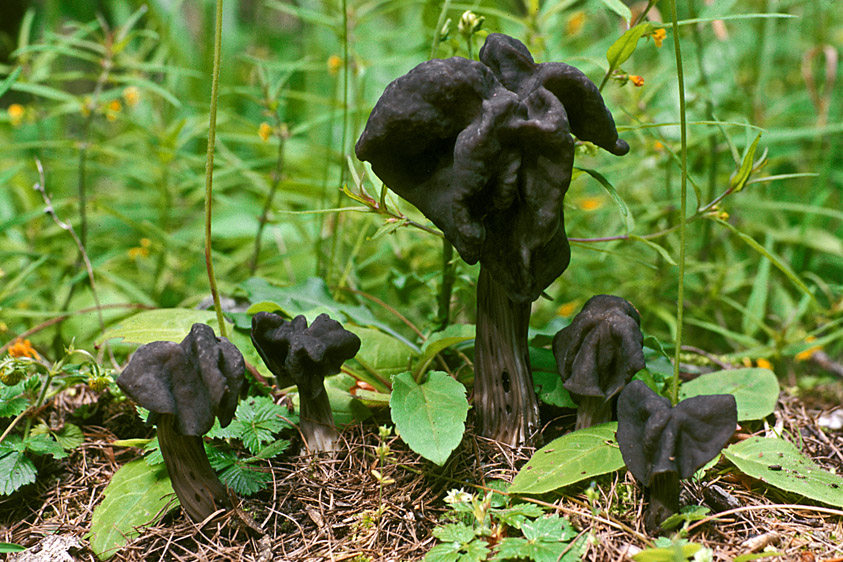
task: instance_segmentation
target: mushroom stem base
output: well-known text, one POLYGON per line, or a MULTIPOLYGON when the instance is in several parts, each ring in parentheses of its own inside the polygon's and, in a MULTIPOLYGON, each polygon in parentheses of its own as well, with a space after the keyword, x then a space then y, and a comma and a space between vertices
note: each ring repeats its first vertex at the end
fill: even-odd
POLYGON ((481 435, 515 446, 531 442, 539 427, 539 411, 531 373, 527 338, 531 303, 517 303, 510 300, 502 286, 497 283, 486 269, 481 266, 477 288, 477 334, 475 348, 474 404, 478 429, 481 435))
POLYGON ((307 448, 314 452, 328 452, 335 451, 339 434, 334 424, 331 407, 327 392, 323 389, 315 398, 309 400, 300 394, 301 405, 300 426, 307 448))
POLYGON ((579 398, 577 413, 576 430, 583 429, 611 421, 613 400, 606 400, 601 396, 595 397, 589 396, 579 398))
POLYGON ((675 472, 665 472, 653 475, 649 488, 649 504, 644 516, 645 528, 652 533, 659 531, 662 522, 679 511, 679 475, 675 472))
POLYGON ((175 427, 175 417, 169 414, 161 415, 157 423, 157 433, 160 449, 171 480, 172 486, 184 510, 193 521, 200 522, 222 507, 230 507, 227 490, 219 480, 207 457, 202 436, 182 435, 175 427))

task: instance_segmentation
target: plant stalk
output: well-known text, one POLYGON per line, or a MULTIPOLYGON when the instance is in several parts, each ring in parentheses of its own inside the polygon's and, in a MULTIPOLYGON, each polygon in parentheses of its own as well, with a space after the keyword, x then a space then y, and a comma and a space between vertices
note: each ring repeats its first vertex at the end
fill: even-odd
POLYGON ((688 177, 687 170, 687 135, 684 78, 679 33, 676 0, 670 0, 670 5, 677 71, 679 98, 681 146, 681 178, 679 231, 680 241, 678 269, 678 285, 676 335, 673 379, 671 387, 671 401, 674 406, 678 403, 678 396, 680 359, 683 329, 684 303, 684 283, 687 242, 686 238, 687 184, 688 177))
POLYGON ((217 0, 216 7, 215 35, 209 129, 206 164, 205 193, 205 259, 209 282, 218 324, 220 337, 227 337, 227 329, 222 311, 213 264, 211 251, 212 217, 212 197, 214 154, 219 81, 221 54, 223 0, 217 0))

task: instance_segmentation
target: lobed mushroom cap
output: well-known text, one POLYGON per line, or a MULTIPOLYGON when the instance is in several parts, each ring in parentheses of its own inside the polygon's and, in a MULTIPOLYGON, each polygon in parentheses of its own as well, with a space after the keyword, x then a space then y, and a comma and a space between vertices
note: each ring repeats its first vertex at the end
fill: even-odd
POLYGON ((457 57, 424 62, 388 85, 371 114, 355 149, 359 159, 370 162, 375 173, 394 191, 413 204, 441 229, 467 263, 482 262, 514 302, 532 302, 568 265, 571 252, 563 226, 562 203, 570 182, 575 146, 571 133, 621 156, 630 149, 618 136, 612 119, 596 87, 581 71, 561 63, 535 63, 523 43, 502 34, 490 34, 480 52, 480 62, 457 57))
POLYGON ((279 378, 291 378, 303 396, 312 400, 324 391, 323 380, 326 376, 339 373, 343 362, 355 356, 361 345, 360 339, 326 314, 320 314, 308 328, 305 316, 298 316, 288 322, 278 315, 266 312, 259 312, 253 317, 251 336, 253 343, 269 369, 279 378))
POLYGON ((217 338, 210 326, 198 323, 193 325, 190 332, 181 343, 158 341, 141 346, 118 378, 117 383, 124 393, 151 412, 147 423, 155 423, 160 415, 171 414, 176 417, 176 429, 183 435, 202 435, 211 429, 215 416, 219 418, 221 425, 226 427, 233 418, 242 384, 244 380, 245 362, 239 350, 225 338, 217 338))
POLYGON ((646 486, 650 485, 655 475, 676 472, 681 480, 688 478, 697 470, 719 454, 734 432, 737 422, 737 408, 734 395, 707 395, 688 398, 671 407, 670 401, 654 392, 643 381, 633 381, 623 389, 618 400, 618 424, 617 439, 625 464, 633 475, 646 486))
POLYGON ((557 368, 564 385, 575 400, 582 396, 601 397, 608 401, 624 387, 634 374, 645 367, 639 312, 627 301, 613 295, 599 295, 589 299, 570 325, 558 332, 554 338, 552 347, 557 363, 557 368))

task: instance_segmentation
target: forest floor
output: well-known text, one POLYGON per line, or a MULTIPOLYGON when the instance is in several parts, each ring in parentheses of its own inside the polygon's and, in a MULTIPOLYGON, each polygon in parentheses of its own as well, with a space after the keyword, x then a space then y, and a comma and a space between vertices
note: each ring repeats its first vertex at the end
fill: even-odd
MULTIPOLYGON (((494 479, 510 480, 532 453, 533 449, 512 450, 468 432, 446 465, 439 468, 407 449, 398 437, 390 438, 391 461, 377 470, 395 482, 380 486, 370 471, 377 466, 378 425, 370 422, 347 427, 343 433, 344 447, 332 458, 291 454, 266 463, 274 482, 266 490, 242 501, 239 508, 199 530, 179 508, 160 518, 110 559, 116 561, 162 560, 185 561, 405 561, 420 559, 436 542, 430 533, 446 510, 445 495, 454 487, 474 491, 494 479)), ((703 482, 685 482, 682 494, 682 504, 706 506, 711 510, 709 519, 694 523, 686 539, 712 549, 716 561, 773 549, 781 559, 803 562, 843 561, 843 519, 809 505, 783 507, 801 499, 785 495, 731 469, 723 459, 703 482)), ((0 501, 0 540, 31 547, 50 535, 73 538, 80 547, 69 550, 73 560, 96 561, 85 537, 90 530, 92 513, 115 470, 138 455, 138 449, 115 447, 112 442, 125 433, 136 436, 138 419, 127 403, 106 405, 100 426, 85 426, 86 441, 65 459, 45 461, 37 482, 0 501)), ((626 470, 599 478, 600 497, 590 505, 584 486, 565 489, 566 494, 542 498, 591 538, 583 561, 621 561, 649 545, 640 519, 644 498, 626 470), (628 495, 621 500, 620 488, 628 495)), ((766 423, 736 433, 735 440, 775 430, 827 470, 843 472, 843 430, 820 427, 819 417, 840 408, 842 389, 836 385, 818 388, 797 398, 783 392, 773 417, 766 423)), ((65 405, 60 397, 52 403, 56 416, 86 397, 74 396, 65 405)))

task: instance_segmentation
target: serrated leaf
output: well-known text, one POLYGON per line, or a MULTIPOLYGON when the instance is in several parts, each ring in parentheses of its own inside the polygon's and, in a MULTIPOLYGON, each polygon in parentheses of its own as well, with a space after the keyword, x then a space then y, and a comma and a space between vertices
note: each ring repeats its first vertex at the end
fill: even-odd
POLYGON ((723 454, 744 473, 767 484, 825 504, 843 507, 843 477, 823 470, 811 460, 800 452, 793 444, 778 438, 752 437, 723 449, 723 454))
POLYGON ((66 450, 72 450, 84 443, 84 435, 79 427, 70 423, 65 423, 63 428, 59 431, 52 434, 60 446, 66 450))
POLYGON ((289 440, 284 439, 280 439, 263 448, 256 454, 254 458, 259 459, 268 459, 276 457, 288 449, 291 443, 289 440))
POLYGON ((744 188, 753 168, 754 158, 755 153, 762 134, 759 133, 748 149, 739 168, 730 180, 730 187, 734 193, 740 192, 744 188))
POLYGON ((436 545, 428 551, 424 558, 423 557, 424 562, 456 562, 460 559, 461 555, 460 553, 461 545, 454 543, 445 543, 436 545))
POLYGON ((726 394, 732 394, 737 401, 738 421, 762 419, 774 412, 780 390, 778 379, 772 371, 762 368, 743 368, 741 369, 725 370, 704 374, 691 381, 682 384, 679 396, 680 400, 699 395, 726 394))
POLYGON ((109 329, 98 339, 98 343, 115 338, 122 338, 125 342, 143 344, 155 341, 167 341, 180 342, 187 336, 194 323, 204 323, 210 325, 218 333, 215 312, 202 310, 173 308, 144 311, 124 319, 116 326, 109 329))
POLYGON ((418 384, 409 372, 401 373, 393 378, 393 388, 390 403, 392 420, 400 437, 412 450, 440 466, 444 465, 450 454, 461 442, 464 431, 468 408, 465 387, 445 373, 438 371, 431 371, 423 384, 418 384))
POLYGON ((94 508, 89 536, 91 548, 101 560, 109 559, 123 546, 140 534, 142 528, 153 523, 156 515, 162 514, 169 505, 168 511, 179 505, 173 491, 166 469, 162 466, 149 467, 143 460, 139 459, 127 464, 117 470, 103 493, 103 502, 94 508))
POLYGON ((529 494, 541 494, 593 477, 618 470, 625 466, 614 435, 617 428, 617 422, 611 422, 572 432, 557 439, 536 452, 530 460, 515 477, 509 490, 512 493, 529 494))
POLYGON ((234 420, 225 428, 221 428, 215 431, 215 436, 240 439, 244 445, 253 455, 258 453, 266 443, 274 440, 274 435, 289 426, 283 418, 287 415, 286 409, 274 403, 272 399, 268 397, 259 396, 249 398, 240 402, 237 407, 234 420))
POLYGON ((259 471, 247 465, 236 462, 223 470, 219 475, 220 480, 238 495, 249 496, 265 488, 268 483, 272 481, 272 475, 265 472, 259 471))
POLYGON ((520 529, 527 520, 541 517, 544 513, 543 509, 536 504, 524 502, 508 508, 497 510, 496 515, 497 519, 502 523, 515 528, 520 529))
POLYGON ((28 438, 24 440, 24 444, 27 450, 39 455, 51 455, 56 459, 66 458, 68 454, 61 446, 50 434, 31 434, 28 438))
POLYGON ((645 22, 637 25, 627 31, 617 40, 610 47, 607 52, 607 59, 611 69, 615 69, 621 66, 635 51, 639 40, 643 37, 651 34, 660 27, 649 22, 645 22))
POLYGON ((14 417, 25 411, 28 405, 28 400, 24 398, 13 398, 5 400, 0 400, 0 417, 14 417))
POLYGON ((474 530, 462 523, 448 523, 434 528, 432 534, 438 539, 445 542, 451 542, 460 544, 464 544, 469 542, 475 538, 474 530))
POLYGON ((7 495, 11 494, 21 487, 35 481, 37 474, 37 470, 34 464, 24 455, 24 446, 19 437, 13 435, 6 438, 0 445, 0 472, 3 476, 0 480, 0 495, 7 495))

